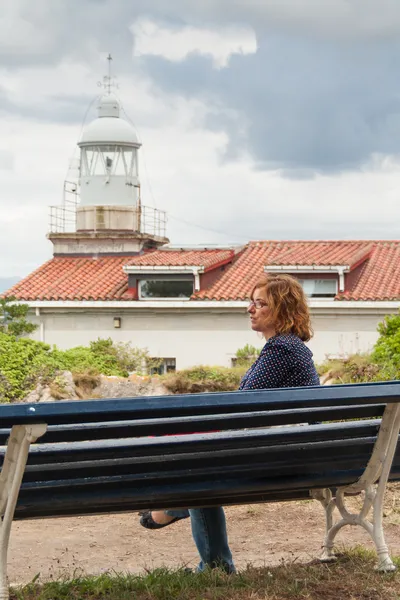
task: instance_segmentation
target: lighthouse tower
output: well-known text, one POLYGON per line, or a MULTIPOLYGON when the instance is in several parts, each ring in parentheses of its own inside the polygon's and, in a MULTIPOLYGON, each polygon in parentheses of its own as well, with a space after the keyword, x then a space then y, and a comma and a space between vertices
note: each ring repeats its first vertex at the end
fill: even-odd
POLYGON ((85 128, 78 144, 81 150, 80 165, 80 205, 77 212, 77 231, 92 231, 105 229, 118 231, 123 230, 140 231, 140 188, 138 172, 138 151, 140 145, 132 126, 126 121, 120 118, 120 106, 114 95, 110 93, 101 97, 98 106, 98 117, 85 128))
MULTIPOLYGON (((52 207, 49 239, 54 243, 54 254, 84 254, 91 253, 100 254, 138 252, 147 247, 153 247, 165 244, 168 240, 165 236, 166 213, 141 205, 138 153, 141 146, 133 126, 121 117, 121 108, 118 100, 112 91, 112 78, 109 66, 109 73, 104 79, 105 93, 99 98, 97 108, 97 117, 84 128, 78 144, 80 155, 78 170, 75 174, 75 184, 69 176, 64 186, 64 201, 61 207, 52 207)), ((107 58, 111 66, 111 55, 107 58)))

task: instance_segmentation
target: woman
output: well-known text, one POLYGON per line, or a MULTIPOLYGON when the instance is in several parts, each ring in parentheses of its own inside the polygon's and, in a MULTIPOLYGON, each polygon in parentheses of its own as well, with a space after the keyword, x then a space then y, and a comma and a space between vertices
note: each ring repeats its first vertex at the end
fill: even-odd
MULTIPOLYGON (((253 330, 262 334, 266 342, 259 356, 244 376, 240 384, 239 390, 309 386, 319 385, 319 378, 312 357, 312 351, 304 344, 312 338, 312 331, 307 300, 301 285, 295 278, 288 275, 265 275, 254 287, 251 293, 251 301, 247 310, 250 317, 250 323, 253 330)), ((208 567, 220 567, 231 574, 235 569, 228 543, 224 511, 222 507, 201 509, 190 509, 192 532, 201 559, 197 570, 201 571, 208 567)), ((161 528, 188 515, 185 511, 154 511, 147 514, 151 521, 161 528)))

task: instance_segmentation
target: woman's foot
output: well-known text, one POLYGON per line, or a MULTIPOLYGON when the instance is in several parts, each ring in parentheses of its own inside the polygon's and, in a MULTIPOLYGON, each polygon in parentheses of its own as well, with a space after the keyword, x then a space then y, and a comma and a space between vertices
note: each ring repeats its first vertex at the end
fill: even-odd
POLYGON ((144 527, 148 529, 159 529, 167 526, 186 517, 172 517, 165 513, 165 511, 147 511, 140 517, 140 524, 144 527))

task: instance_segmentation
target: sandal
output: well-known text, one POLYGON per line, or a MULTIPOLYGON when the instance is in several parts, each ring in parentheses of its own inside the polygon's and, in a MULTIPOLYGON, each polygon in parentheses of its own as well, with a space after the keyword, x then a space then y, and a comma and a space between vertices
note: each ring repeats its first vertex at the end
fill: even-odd
POLYGON ((162 524, 156 523, 152 517, 151 511, 147 511, 142 514, 140 521, 140 525, 148 529, 160 529, 170 525, 176 522, 187 517, 175 517, 170 521, 166 523, 162 524))

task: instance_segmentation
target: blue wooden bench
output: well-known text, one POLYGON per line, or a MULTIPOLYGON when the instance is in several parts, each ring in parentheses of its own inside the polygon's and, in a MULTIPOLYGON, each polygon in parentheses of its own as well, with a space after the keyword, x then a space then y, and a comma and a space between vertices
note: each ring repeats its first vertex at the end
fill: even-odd
POLYGON ((375 543, 378 556, 378 569, 394 570, 385 541, 382 526, 383 498, 387 479, 400 479, 400 452, 396 452, 400 423, 400 382, 381 383, 144 398, 133 398, 30 404, 0 405, 0 590, 0 600, 8 599, 6 571, 8 545, 12 520, 163 508, 198 507, 295 500, 313 498, 320 500, 325 508, 327 528, 322 560, 333 560, 334 535, 345 525, 358 525, 366 529, 375 543), (347 510, 345 492, 364 492, 362 509, 356 515, 347 510), (342 519, 334 523, 334 508, 339 510, 342 519), (312 426, 304 423, 323 422, 312 426))

